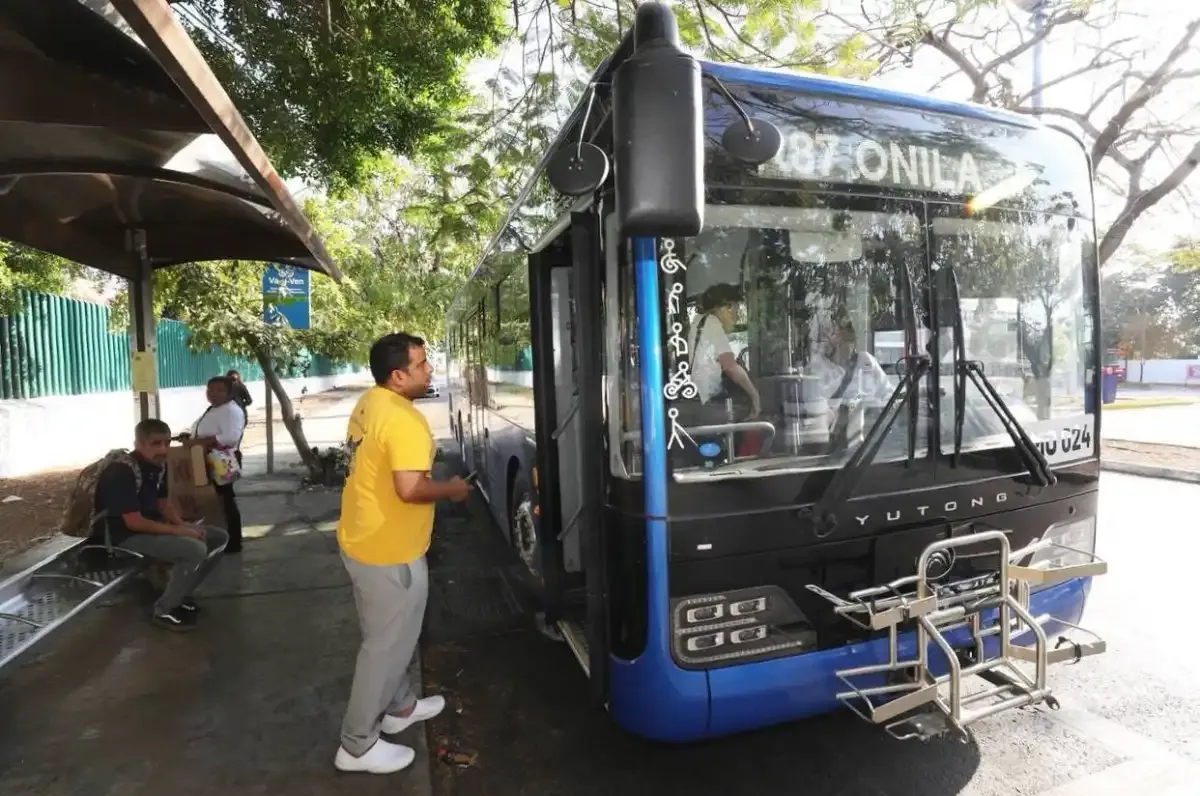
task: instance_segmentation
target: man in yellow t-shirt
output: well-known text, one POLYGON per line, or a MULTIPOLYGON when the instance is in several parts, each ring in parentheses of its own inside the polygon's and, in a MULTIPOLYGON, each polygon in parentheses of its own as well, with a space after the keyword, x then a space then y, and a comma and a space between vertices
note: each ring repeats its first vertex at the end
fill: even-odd
POLYGON ((411 402, 428 390, 432 375, 422 339, 401 332, 380 338, 370 349, 370 368, 376 384, 357 403, 348 422, 346 446, 349 452, 348 474, 342 497, 337 536, 345 566, 350 576, 363 638, 334 765, 341 770, 383 774, 398 771, 409 765, 416 755, 411 748, 383 740, 379 734, 395 735, 412 724, 438 715, 446 705, 442 695, 417 699, 407 676, 420 634, 429 589, 425 555, 430 543, 437 500, 466 501, 471 486, 458 476, 442 483, 430 479, 435 450, 433 438, 425 417, 411 402))

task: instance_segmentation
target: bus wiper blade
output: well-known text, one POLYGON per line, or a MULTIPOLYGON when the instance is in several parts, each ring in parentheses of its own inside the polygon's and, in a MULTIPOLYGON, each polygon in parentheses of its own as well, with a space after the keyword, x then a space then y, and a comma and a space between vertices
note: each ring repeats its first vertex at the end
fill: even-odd
POLYGON ((1000 419, 1030 474, 1040 486, 1053 486, 1058 481, 1055 473, 986 375, 982 362, 967 359, 965 348, 965 333, 961 307, 961 298, 957 276, 953 267, 948 267, 948 274, 953 303, 953 343, 955 382, 954 466, 958 465, 961 453, 963 430, 965 419, 966 382, 970 380, 984 397, 990 408, 1000 419))
MULTIPOLYGON (((852 495, 878 453, 884 440, 900 415, 901 408, 907 403, 917 400, 921 381, 932 367, 930 356, 914 356, 901 359, 901 363, 905 365, 905 372, 900 382, 889 398, 883 410, 867 432, 862 443, 842 468, 837 472, 819 500, 806 513, 815 535, 823 539, 835 530, 838 518, 829 509, 844 502, 852 495)), ((914 449, 910 444, 908 462, 914 459, 914 449)))

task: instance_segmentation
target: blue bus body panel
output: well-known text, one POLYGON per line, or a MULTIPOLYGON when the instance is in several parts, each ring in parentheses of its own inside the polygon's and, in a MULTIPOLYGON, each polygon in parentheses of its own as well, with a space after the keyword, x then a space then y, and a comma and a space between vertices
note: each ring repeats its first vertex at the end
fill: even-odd
MULTIPOLYGON (((829 712, 842 707, 835 694, 848 690, 835 671, 887 662, 887 638, 817 652, 699 672, 682 670, 674 664, 666 647, 666 634, 655 635, 645 654, 635 662, 612 661, 612 713, 617 723, 629 732, 659 741, 684 742, 732 734, 829 712), (707 680, 706 690, 696 683, 697 674, 707 680)), ((1031 614, 1055 617, 1043 626, 1050 639, 1065 628, 1056 620, 1079 623, 1092 579, 1077 579, 1039 591, 1031 598, 1031 614)), ((900 656, 906 659, 915 657, 915 633, 900 636, 900 656)), ((944 673, 944 660, 939 651, 930 644, 930 669, 936 674, 944 673)), ((947 636, 955 647, 968 646, 969 636, 964 628, 947 636)), ((998 637, 984 640, 987 655, 998 655, 998 637)), ((995 622, 996 610, 983 613, 984 624, 995 622)), ((855 682, 865 685, 874 684, 866 678, 855 682)))
POLYGON ((640 396, 646 524, 647 616, 647 642, 644 652, 635 661, 611 660, 610 679, 610 712, 619 725, 634 733, 664 740, 686 740, 704 733, 709 709, 707 673, 700 671, 684 671, 675 666, 668 649, 668 553, 666 516, 667 508, 667 453, 666 418, 660 390, 663 383, 663 353, 660 343, 661 311, 656 239, 636 238, 632 240, 641 392, 640 396))
POLYGON ((1031 118, 1005 110, 973 103, 961 102, 875 86, 867 83, 833 78, 812 74, 799 74, 758 69, 742 66, 702 61, 702 71, 722 81, 808 94, 814 96, 836 97, 859 102, 870 102, 914 110, 962 116, 990 122, 1027 128, 1038 127, 1031 118))

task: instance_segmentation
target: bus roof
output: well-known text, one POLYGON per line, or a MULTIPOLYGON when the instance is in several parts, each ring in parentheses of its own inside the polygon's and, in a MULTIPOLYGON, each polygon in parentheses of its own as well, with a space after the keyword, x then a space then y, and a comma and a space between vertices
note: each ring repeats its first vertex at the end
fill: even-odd
POLYGON ((1038 125, 1031 117, 1006 110, 971 102, 947 100, 927 95, 881 87, 857 80, 765 68, 757 68, 706 61, 701 61, 703 71, 723 81, 774 89, 841 98, 859 102, 867 102, 909 108, 914 110, 956 115, 1009 125, 1032 128, 1038 125))

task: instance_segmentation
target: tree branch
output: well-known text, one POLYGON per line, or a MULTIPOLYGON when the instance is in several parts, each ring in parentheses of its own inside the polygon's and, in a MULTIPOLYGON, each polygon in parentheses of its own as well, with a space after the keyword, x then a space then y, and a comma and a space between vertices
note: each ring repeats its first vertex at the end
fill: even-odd
POLYGON ((1131 117, 1162 91, 1163 87, 1169 82, 1167 76, 1172 67, 1190 48, 1190 43, 1200 28, 1200 17, 1191 21, 1186 27, 1183 35, 1166 57, 1110 119, 1094 142, 1092 149, 1092 159, 1094 166, 1098 165, 1109 152, 1115 140, 1131 117))
POLYGON ((1120 214, 1103 237, 1100 246, 1099 262, 1101 266, 1114 254, 1124 240, 1133 224, 1141 215, 1175 190, 1200 167, 1200 142, 1197 142, 1186 157, 1169 175, 1153 188, 1148 190, 1130 194, 1120 214))
POLYGON ((1032 98, 1034 94, 1044 91, 1049 88, 1069 81, 1084 74, 1106 68, 1120 62, 1120 59, 1106 62, 1092 62, 1058 77, 1045 81, 1038 86, 1014 99, 1016 103, 1022 103, 1032 98))
POLYGON ((929 28, 920 38, 920 42, 932 47, 953 63, 972 83, 973 89, 971 100, 980 103, 986 100, 989 88, 984 72, 978 67, 961 51, 949 43, 947 37, 948 33, 939 35, 929 28))
POLYGON ((1085 19, 1087 11, 1069 11, 1060 15, 1055 16, 1044 22, 1038 33, 1009 50, 997 56, 982 66, 980 70, 981 74, 985 76, 1004 64, 1010 63, 1038 43, 1043 41, 1058 27, 1085 19))

